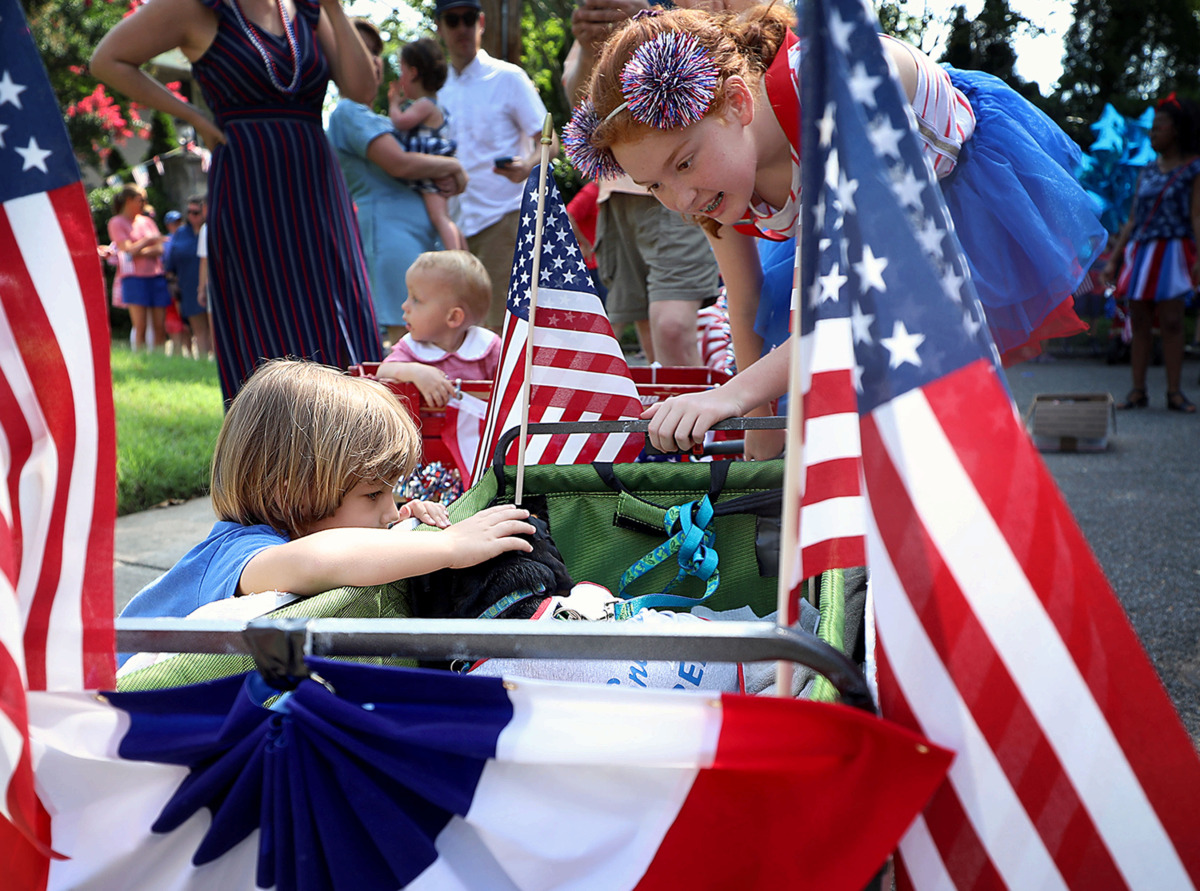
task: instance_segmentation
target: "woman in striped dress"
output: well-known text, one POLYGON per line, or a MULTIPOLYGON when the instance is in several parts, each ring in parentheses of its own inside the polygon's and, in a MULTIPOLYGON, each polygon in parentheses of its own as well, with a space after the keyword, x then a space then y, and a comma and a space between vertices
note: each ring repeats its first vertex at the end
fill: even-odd
POLYGON ((108 33, 92 57, 92 72, 128 97, 190 123, 214 151, 209 178, 209 264, 214 332, 222 389, 227 402, 262 359, 286 356, 306 357, 337 367, 381 358, 381 348, 369 293, 360 238, 345 182, 322 128, 321 109, 328 82, 334 80, 343 95, 367 103, 374 98, 374 76, 370 58, 342 10, 340 0, 152 0, 108 33), (187 55, 215 122, 141 72, 140 65, 175 47, 187 55))
POLYGON ((1166 408, 1192 414, 1197 408, 1181 391, 1185 299, 1200 280, 1200 270, 1195 237, 1200 230, 1200 124, 1194 105, 1172 95, 1158 103, 1150 133, 1150 145, 1159 154, 1156 163, 1146 168, 1138 181, 1129 219, 1121 232, 1103 274, 1107 280, 1117 279, 1116 296, 1130 301, 1132 388, 1119 409, 1142 408, 1150 404, 1146 388, 1146 376, 1152 350, 1154 320, 1157 313, 1163 348, 1163 362, 1167 379, 1166 408))

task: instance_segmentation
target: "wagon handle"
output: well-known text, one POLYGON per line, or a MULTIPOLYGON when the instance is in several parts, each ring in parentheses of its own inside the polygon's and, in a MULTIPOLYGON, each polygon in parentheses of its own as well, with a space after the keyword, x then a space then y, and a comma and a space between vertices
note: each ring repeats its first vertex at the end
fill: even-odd
MULTIPOLYGON (((648 432, 649 420, 625 419, 623 420, 545 423, 529 423, 527 431, 529 435, 542 434, 582 434, 639 433, 644 435, 648 432)), ((786 425, 786 416, 767 416, 769 417, 731 418, 715 423, 710 429, 717 430, 738 430, 783 429, 786 425)), ((497 479, 498 491, 503 492, 505 488, 504 477, 505 456, 511 443, 520 433, 520 427, 514 426, 504 431, 497 442, 493 457, 493 469, 497 479)))

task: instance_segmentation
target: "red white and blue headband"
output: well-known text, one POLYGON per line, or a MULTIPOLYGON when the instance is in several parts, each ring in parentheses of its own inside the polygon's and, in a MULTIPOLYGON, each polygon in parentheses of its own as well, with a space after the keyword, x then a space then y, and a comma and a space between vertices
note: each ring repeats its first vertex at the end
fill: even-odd
POLYGON ((623 171, 608 148, 598 148, 592 143, 595 131, 626 109, 637 122, 659 129, 674 129, 688 126, 701 120, 711 105, 715 95, 719 72, 713 59, 691 34, 670 31, 659 34, 636 49, 620 73, 622 101, 601 121, 590 98, 577 107, 563 133, 564 149, 575 167, 589 179, 619 177, 623 171))

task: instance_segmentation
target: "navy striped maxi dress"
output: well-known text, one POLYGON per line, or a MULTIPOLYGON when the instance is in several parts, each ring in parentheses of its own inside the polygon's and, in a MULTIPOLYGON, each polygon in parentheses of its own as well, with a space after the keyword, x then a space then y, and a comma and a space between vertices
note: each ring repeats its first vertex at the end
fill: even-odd
POLYGON ((338 367, 382 358, 358 227, 344 178, 322 127, 322 104, 330 77, 329 63, 315 37, 319 11, 317 0, 295 0, 296 15, 293 27, 301 74, 294 80, 293 52, 289 40, 243 23, 235 9, 221 0, 200 0, 215 11, 220 22, 214 42, 192 69, 227 143, 215 150, 209 176, 208 259, 215 345, 223 394, 227 403, 263 359, 288 356, 308 358, 338 367), (271 60, 275 72, 269 72, 263 53, 271 60))

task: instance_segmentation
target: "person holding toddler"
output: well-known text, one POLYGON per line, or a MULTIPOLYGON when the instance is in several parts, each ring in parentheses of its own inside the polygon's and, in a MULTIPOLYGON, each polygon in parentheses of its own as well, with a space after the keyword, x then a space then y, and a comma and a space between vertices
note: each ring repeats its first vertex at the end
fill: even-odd
MULTIPOLYGON (((447 137, 447 114, 436 102, 437 91, 446 83, 448 67, 440 47, 430 38, 422 38, 404 46, 400 53, 400 78, 389 86, 389 117, 406 151, 453 157, 457 143, 447 137)), ((448 198, 431 179, 413 181, 412 187, 421 194, 429 217, 436 229, 445 249, 452 250, 467 249, 466 239, 449 215, 448 198)))
POLYGON ((133 597, 121 616, 186 616, 204 604, 270 590, 308 596, 343 586, 372 586, 448 568, 470 567, 507 551, 531 551, 531 544, 515 536, 534 533, 526 511, 509 505, 489 508, 451 526, 443 505, 413 500, 398 508, 391 493, 398 479, 412 470, 420 453, 420 435, 400 402, 381 384, 308 361, 275 359, 262 365, 242 387, 226 415, 216 443, 211 476, 212 505, 219 519, 206 539, 184 556, 177 565, 133 597), (439 530, 415 532, 397 524, 411 517, 439 530))
POLYGON ((434 407, 443 407, 455 394, 455 380, 492 380, 500 359, 501 341, 497 335, 480 324, 487 318, 493 290, 487 270, 479 259, 465 250, 425 252, 417 257, 405 276, 408 296, 403 306, 404 320, 409 331, 395 346, 378 369, 377 378, 411 383, 417 386, 424 401, 434 407))

